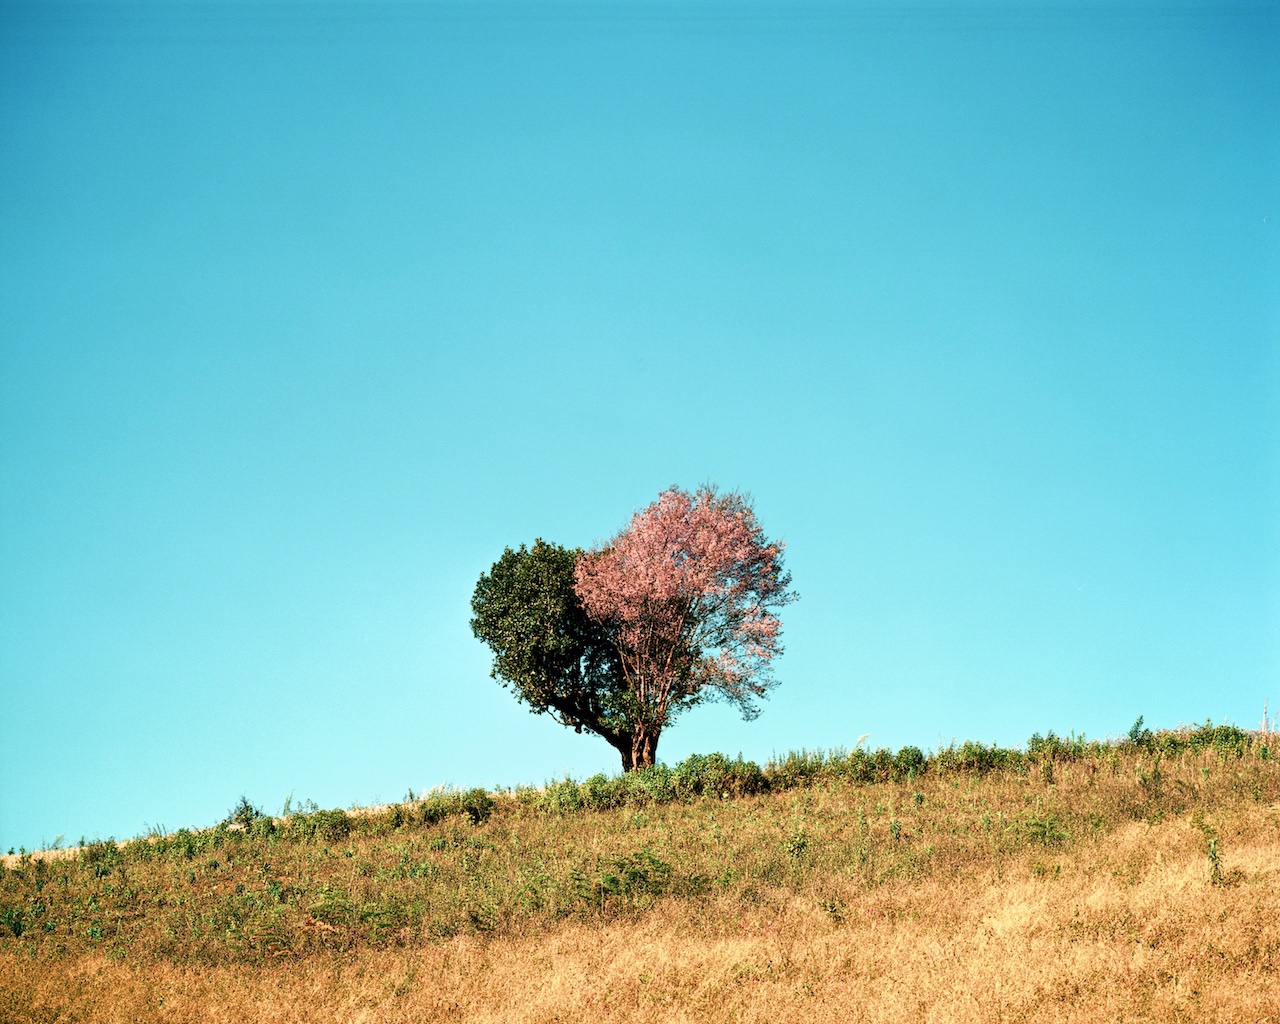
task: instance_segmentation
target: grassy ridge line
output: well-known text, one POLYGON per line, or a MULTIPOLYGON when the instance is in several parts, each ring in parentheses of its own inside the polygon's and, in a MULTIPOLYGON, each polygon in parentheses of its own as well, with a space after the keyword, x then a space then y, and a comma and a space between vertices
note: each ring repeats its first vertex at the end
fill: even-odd
POLYGON ((317 834, 342 839, 360 820, 387 817, 397 824, 412 817, 428 825, 452 814, 465 813, 477 821, 487 817, 497 803, 510 801, 548 811, 594 810, 694 799, 707 795, 727 798, 773 792, 836 781, 865 784, 905 781, 938 773, 1047 772, 1052 782, 1052 765, 1090 758, 1113 759, 1125 752, 1144 751, 1163 757, 1212 749, 1224 756, 1254 755, 1266 760, 1277 735, 1267 729, 1248 731, 1232 725, 1203 725, 1156 732, 1141 729, 1141 717, 1125 739, 1113 741, 1034 734, 1022 750, 968 741, 927 754, 912 744, 899 749, 794 751, 766 763, 763 769, 753 762, 720 754, 693 755, 673 768, 662 764, 620 776, 594 775, 581 782, 567 778, 538 787, 459 791, 443 786, 416 800, 339 810, 312 809, 311 813, 267 815, 243 798, 225 821, 210 829, 153 832, 133 840, 106 839, 79 846, 0 855, 0 866, 10 870, 36 859, 53 860, 94 856, 108 843, 122 850, 134 843, 204 835, 221 829, 272 833, 278 830, 306 839, 317 834))
POLYGON ((566 780, 538 790, 444 792, 365 816, 323 810, 281 821, 268 816, 124 844, 93 843, 72 860, 27 859, 0 874, 0 953, 57 960, 86 955, 205 964, 263 963, 319 951, 430 945, 464 935, 514 937, 570 922, 627 921, 674 901, 696 918, 802 903, 837 922, 886 884, 1003 874, 1009 864, 1091 847, 1126 824, 1191 816, 1183 834, 1193 837, 1206 877, 1216 886, 1242 883, 1226 865, 1241 810, 1273 807, 1280 798, 1280 767, 1270 755, 1270 736, 1211 726, 1176 734, 1145 735, 1113 744, 1039 737, 1023 752, 966 744, 926 757, 917 750, 788 755, 764 767, 714 754, 613 779, 566 780))

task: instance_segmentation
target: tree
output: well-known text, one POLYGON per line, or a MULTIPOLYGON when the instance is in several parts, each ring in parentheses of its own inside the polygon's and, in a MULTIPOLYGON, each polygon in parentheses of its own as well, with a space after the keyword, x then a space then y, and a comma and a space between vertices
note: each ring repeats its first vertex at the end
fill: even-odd
POLYGON ((666 491, 606 545, 577 557, 574 588, 587 614, 613 641, 628 699, 617 703, 627 714, 632 750, 622 752, 625 769, 654 764, 660 732, 682 711, 707 699, 722 698, 736 705, 747 720, 759 713, 755 701, 775 685, 769 662, 781 652, 780 621, 774 610, 796 599, 782 565, 783 543, 766 540, 748 499, 737 493, 720 494, 706 485, 692 495, 674 487, 666 491))
POLYGON ((756 702, 775 682, 769 670, 771 659, 780 653, 780 621, 774 610, 796 599, 782 565, 783 544, 766 540, 747 498, 705 486, 692 495, 671 487, 606 545, 586 553, 537 540, 532 549, 509 550, 479 579, 473 595, 471 629, 494 653, 492 675, 537 713, 548 713, 565 726, 598 734, 619 751, 625 771, 654 764, 660 734, 683 710, 716 697, 736 704, 747 719, 758 713, 756 702))
POLYGON ((522 545, 517 552, 508 548, 487 574, 482 574, 473 593, 471 628, 476 637, 489 645, 495 655, 491 675, 514 692, 535 713, 546 713, 579 733, 586 729, 603 737, 621 753, 625 764, 633 743, 629 729, 631 705, 609 625, 589 619, 574 589, 574 567, 582 552, 537 540, 531 550, 522 545))

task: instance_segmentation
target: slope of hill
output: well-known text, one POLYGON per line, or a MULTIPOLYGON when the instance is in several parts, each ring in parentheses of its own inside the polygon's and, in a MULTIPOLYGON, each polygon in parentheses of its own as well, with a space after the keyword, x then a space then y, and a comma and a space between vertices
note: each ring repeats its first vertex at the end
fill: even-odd
POLYGON ((324 810, 277 820, 240 807, 239 819, 208 830, 88 846, 61 860, 24 856, 0 875, 0 1020, 89 1020, 724 1020, 1280 1020, 1280 777, 1270 735, 1209 726, 1112 744, 1033 737, 1026 752, 966 744, 927 757, 917 750, 792 755, 763 768, 714 755, 623 777, 557 783, 540 790, 447 792, 364 815, 324 810))

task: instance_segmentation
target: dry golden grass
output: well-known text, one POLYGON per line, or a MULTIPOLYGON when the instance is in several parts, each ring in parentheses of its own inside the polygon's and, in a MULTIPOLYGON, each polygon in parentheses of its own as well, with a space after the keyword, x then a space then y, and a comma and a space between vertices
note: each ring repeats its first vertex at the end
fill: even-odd
MULTIPOLYGON (((443 822, 417 835, 442 862, 436 879, 416 879, 427 905, 448 895, 431 887, 463 883, 445 864, 465 835, 460 858, 500 901, 499 879, 517 887, 529 865, 554 876, 557 862, 583 873, 628 851, 647 848, 679 878, 724 879, 628 895, 596 888, 578 906, 545 904, 517 914, 513 901, 489 923, 433 939, 427 929, 380 940, 373 931, 325 932, 332 941, 273 956, 245 947, 239 957, 154 945, 143 922, 96 943, 53 938, 0 940, 0 1020, 8 1021, 708 1021, 1280 1021, 1280 775, 1275 762, 1188 755, 1165 763, 1159 793, 1149 785, 1151 764, 1135 757, 1057 766, 1052 785, 1040 774, 921 778, 904 784, 834 785, 752 798, 558 816, 512 807, 480 825, 443 822), (1217 870, 1207 852, 1216 837, 1217 870)), ((347 883, 373 897, 378 865, 394 860, 387 837, 353 836, 334 862, 352 868, 347 883)))

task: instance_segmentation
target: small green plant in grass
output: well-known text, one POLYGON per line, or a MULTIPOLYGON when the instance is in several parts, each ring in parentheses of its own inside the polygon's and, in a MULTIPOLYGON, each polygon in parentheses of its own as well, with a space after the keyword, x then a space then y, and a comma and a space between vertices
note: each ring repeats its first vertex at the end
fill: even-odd
POLYGON ((615 858, 604 866, 591 882, 592 900, 604 905, 611 900, 623 899, 632 901, 637 897, 657 897, 670 890, 673 880, 672 866, 656 856, 645 847, 630 854, 615 858))
POLYGON ((800 826, 791 831, 784 842, 784 848, 788 856, 796 861, 804 858, 810 849, 810 838, 808 832, 800 826))
POLYGON ((1218 845, 1218 838, 1215 836, 1208 839, 1206 852, 1210 867, 1211 882, 1215 885, 1222 885, 1223 878, 1220 861, 1218 845))
POLYGON ((25 920, 21 910, 16 907, 4 907, 0 912, 0 924, 4 925, 15 938, 20 938, 25 929, 25 920))
POLYGON ((1041 816, 1030 816, 1024 820, 1023 827, 1028 838, 1032 841, 1045 846, 1055 845, 1063 842, 1070 838, 1069 832, 1065 828, 1053 815, 1041 816))
POLYGON ((1190 819, 1192 823, 1204 836, 1206 856, 1208 861, 1211 884, 1218 886, 1224 884, 1224 878, 1221 867, 1219 843, 1216 831, 1204 818, 1203 814, 1197 810, 1190 819))
POLYGON ((1138 779, 1141 789, 1149 800, 1160 800, 1164 794, 1164 776, 1161 770, 1162 751, 1157 750, 1152 768, 1149 773, 1140 769, 1138 779))

